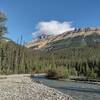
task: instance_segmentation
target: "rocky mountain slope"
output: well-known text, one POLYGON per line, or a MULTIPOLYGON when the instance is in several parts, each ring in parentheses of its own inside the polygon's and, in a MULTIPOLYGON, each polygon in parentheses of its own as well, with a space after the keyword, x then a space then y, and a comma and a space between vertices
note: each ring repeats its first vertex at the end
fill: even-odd
POLYGON ((26 47, 36 49, 49 49, 47 50, 57 49, 71 47, 80 47, 89 46, 89 47, 91 46, 96 47, 100 47, 100 28, 83 28, 85 29, 80 28, 79 29, 75 29, 74 31, 65 32, 59 35, 53 36, 54 35, 50 36, 49 36, 45 38, 40 38, 35 41, 31 41, 26 44, 26 47))

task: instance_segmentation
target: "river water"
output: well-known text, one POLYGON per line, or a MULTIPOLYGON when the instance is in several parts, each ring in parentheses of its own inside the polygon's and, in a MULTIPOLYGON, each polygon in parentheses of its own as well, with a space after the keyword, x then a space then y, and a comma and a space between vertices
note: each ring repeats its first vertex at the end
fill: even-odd
POLYGON ((81 82, 77 82, 65 81, 53 80, 47 79, 43 77, 35 77, 32 79, 37 80, 38 80, 45 85, 50 86, 48 87, 52 87, 59 90, 60 91, 66 94, 70 95, 77 100, 100 100, 100 85, 92 84, 85 83, 81 82))

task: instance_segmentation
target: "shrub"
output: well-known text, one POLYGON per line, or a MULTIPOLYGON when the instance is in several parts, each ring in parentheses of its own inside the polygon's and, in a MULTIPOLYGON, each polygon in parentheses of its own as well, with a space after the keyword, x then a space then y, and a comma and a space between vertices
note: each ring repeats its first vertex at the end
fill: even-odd
POLYGON ((47 77, 50 78, 57 78, 57 74, 55 70, 49 69, 47 72, 47 77))
POLYGON ((47 77, 50 78, 57 78, 55 79, 60 78, 68 78, 70 74, 68 69, 63 67, 58 67, 55 69, 49 69, 47 72, 47 77))
POLYGON ((97 73, 93 70, 93 67, 91 70, 89 69, 87 74, 87 78, 96 78, 97 77, 97 73))

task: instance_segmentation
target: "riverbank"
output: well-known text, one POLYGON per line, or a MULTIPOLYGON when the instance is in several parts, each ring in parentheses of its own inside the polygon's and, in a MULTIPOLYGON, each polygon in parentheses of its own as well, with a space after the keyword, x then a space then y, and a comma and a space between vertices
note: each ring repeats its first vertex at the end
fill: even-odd
POLYGON ((61 79, 57 79, 60 81, 64 81, 77 82, 83 83, 94 84, 100 85, 100 80, 98 79, 93 79, 81 78, 75 78, 63 79, 59 78, 61 79))
POLYGON ((4 75, 0 75, 0 100, 74 100, 73 98, 68 95, 66 95, 62 93, 55 89, 51 88, 48 87, 42 84, 38 83, 37 83, 29 77, 31 76, 27 74, 28 75, 6 75, 8 76, 4 75))
POLYGON ((47 74, 45 73, 40 73, 38 74, 39 73, 31 75, 32 78, 36 77, 39 78, 43 77, 48 79, 55 80, 64 81, 75 82, 86 83, 91 84, 95 84, 100 85, 100 79, 94 79, 83 77, 77 77, 63 78, 51 77, 47 77, 47 74))
POLYGON ((96 84, 100 85, 100 78, 98 79, 91 78, 83 77, 74 77, 64 78, 52 77, 44 76, 48 79, 54 80, 65 81, 69 81, 80 82, 92 84, 96 84))

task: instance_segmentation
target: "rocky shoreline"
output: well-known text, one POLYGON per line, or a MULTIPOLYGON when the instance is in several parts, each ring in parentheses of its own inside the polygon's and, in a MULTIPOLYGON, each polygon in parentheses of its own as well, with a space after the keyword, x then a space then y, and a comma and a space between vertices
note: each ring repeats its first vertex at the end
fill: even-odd
POLYGON ((37 83, 29 77, 31 76, 29 75, 6 75, 8 76, 4 75, 2 76, 0 76, 0 100, 74 100, 71 96, 67 95, 64 94, 55 89, 51 88, 48 87, 42 84, 38 83, 37 83))

